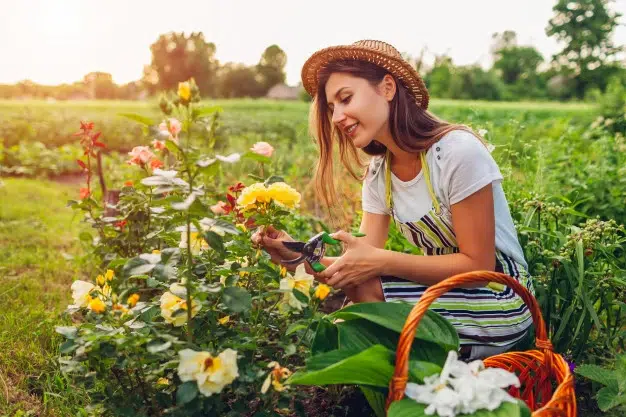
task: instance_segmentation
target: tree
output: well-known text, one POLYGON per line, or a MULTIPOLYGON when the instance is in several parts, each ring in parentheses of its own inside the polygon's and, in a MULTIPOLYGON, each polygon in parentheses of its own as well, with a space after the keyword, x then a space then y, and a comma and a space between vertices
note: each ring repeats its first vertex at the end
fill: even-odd
POLYGON ((285 69, 287 58, 285 53, 279 46, 274 44, 266 48, 257 66, 257 70, 262 87, 262 95, 265 95, 270 88, 279 83, 284 83, 286 78, 285 69))
POLYGON ((215 44, 206 41, 202 32, 192 33, 187 37, 184 32, 180 33, 171 32, 166 34, 162 34, 150 47, 152 54, 152 60, 149 66, 144 67, 144 76, 142 81, 150 91, 161 90, 175 90, 179 83, 187 80, 193 77, 202 95, 214 95, 216 84, 216 75, 218 63, 215 57, 216 48, 215 44))
POLYGON ((575 89, 574 93, 577 97, 582 98, 587 88, 594 87, 605 88, 609 73, 617 71, 618 66, 612 61, 623 48, 614 45, 611 39, 612 32, 618 24, 618 20, 621 14, 609 10, 609 3, 613 0, 559 0, 553 9, 555 15, 549 22, 546 32, 549 36, 553 36, 566 44, 563 50, 553 56, 553 62, 562 69, 562 72, 576 77, 574 81, 575 89))
POLYGON ((496 60, 493 68, 498 71, 504 83, 509 84, 515 84, 519 79, 532 80, 536 75, 539 64, 544 60, 542 55, 533 47, 527 46, 511 46, 498 51, 496 55, 496 60))
POLYGON ((219 88, 218 92, 220 97, 228 98, 245 97, 259 97, 264 95, 264 87, 259 81, 259 76, 255 67, 249 67, 242 64, 234 63, 226 63, 219 71, 219 88))
POLYGON ((116 94, 117 86, 113 81, 111 74, 102 72, 91 72, 84 76, 83 81, 90 96, 94 99, 116 99, 116 94))

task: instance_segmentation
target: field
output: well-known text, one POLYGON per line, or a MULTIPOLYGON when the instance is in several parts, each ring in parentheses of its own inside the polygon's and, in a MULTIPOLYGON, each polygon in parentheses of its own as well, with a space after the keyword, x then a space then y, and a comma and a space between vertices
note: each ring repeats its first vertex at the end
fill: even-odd
MULTIPOLYGON (((87 393, 101 399, 105 390, 80 383, 61 371, 57 361, 63 337, 55 332, 55 326, 72 324, 72 319, 62 312, 72 300, 69 287, 74 279, 91 280, 103 269, 103 251, 83 237, 91 228, 82 222, 82 214, 66 206, 67 200, 77 200, 84 181, 76 161, 83 153, 75 134, 82 119, 92 121, 107 147, 103 168, 109 189, 121 189, 126 180, 138 184, 146 174, 125 162, 132 147, 150 144, 155 132, 121 114, 136 113, 158 124, 163 118, 156 102, 0 102, 0 415, 89 415, 87 393)), ((555 349, 576 364, 595 364, 611 367, 615 357, 624 353, 626 341, 626 262, 624 226, 626 222, 626 143, 622 135, 612 134, 593 106, 585 104, 525 103, 500 103, 439 100, 432 103, 431 110, 441 118, 471 126, 495 146, 493 154, 505 178, 503 184, 535 284, 538 299, 555 349)), ((284 221, 293 236, 310 237, 316 222, 329 228, 350 227, 359 222, 360 184, 338 177, 342 203, 329 214, 316 198, 310 182, 317 155, 316 146, 307 133, 308 104, 251 100, 201 102, 202 107, 219 106, 221 113, 210 121, 216 123, 214 147, 205 146, 206 131, 199 132, 199 149, 224 155, 246 151, 257 141, 272 143, 276 151, 269 162, 243 158, 239 163, 221 166, 204 185, 213 205, 215 196, 224 196, 226 187, 240 181, 248 185, 256 181, 252 175, 279 175, 302 194, 301 215, 284 221)), ((297 367, 308 351, 299 344, 309 331, 303 327, 293 333, 298 335, 298 353, 284 360, 297 367)), ((341 405, 334 408, 334 415, 350 415, 347 399, 329 390, 328 395, 341 405)), ((386 247, 408 252, 408 244, 394 230, 386 247)), ((577 376, 579 391, 587 396, 601 387, 577 376)), ((589 416, 599 412, 594 399, 582 399, 579 405, 589 416)), ((171 235, 163 235, 159 248, 171 241, 171 235)), ((267 336, 286 343, 283 336, 267 336)), ((138 254, 127 254, 119 258, 129 259, 138 254)))

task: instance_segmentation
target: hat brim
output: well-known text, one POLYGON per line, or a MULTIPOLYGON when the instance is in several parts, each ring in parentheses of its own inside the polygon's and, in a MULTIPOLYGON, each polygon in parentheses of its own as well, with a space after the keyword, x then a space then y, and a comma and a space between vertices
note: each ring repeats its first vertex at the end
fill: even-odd
POLYGON ((385 69, 395 76, 404 84, 414 97, 417 104, 424 109, 428 109, 429 99, 429 95, 426 87, 422 79, 414 68, 406 61, 366 47, 355 45, 342 45, 324 48, 314 53, 303 65, 301 75, 303 86, 308 93, 313 97, 316 95, 317 91, 319 71, 329 63, 338 60, 357 60, 369 62, 377 65, 385 69))

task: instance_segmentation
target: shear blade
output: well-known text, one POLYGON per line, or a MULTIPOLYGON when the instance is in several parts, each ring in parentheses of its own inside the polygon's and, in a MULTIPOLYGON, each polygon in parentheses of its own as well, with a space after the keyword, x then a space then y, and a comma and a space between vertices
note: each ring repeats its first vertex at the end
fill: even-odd
POLYGON ((298 264, 305 260, 305 256, 303 255, 295 259, 289 260, 281 260, 281 263, 284 265, 291 265, 298 264))
POLYGON ((304 249, 305 245, 305 243, 303 242, 283 241, 283 245, 288 249, 293 251, 296 252, 302 253, 304 249))

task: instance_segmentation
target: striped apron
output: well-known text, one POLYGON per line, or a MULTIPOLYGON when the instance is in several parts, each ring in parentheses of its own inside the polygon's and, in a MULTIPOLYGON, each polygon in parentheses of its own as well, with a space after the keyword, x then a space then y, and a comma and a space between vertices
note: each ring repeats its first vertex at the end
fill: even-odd
MULTIPOLYGON (((462 345, 480 347, 509 347, 524 337, 532 321, 530 313, 523 300, 508 287, 501 286, 496 289, 485 287, 468 289, 462 288, 454 289, 443 295, 432 304, 430 308, 445 317, 457 330, 462 345)), ((431 182, 429 168, 423 151, 420 156, 425 179, 433 206, 429 212, 417 221, 403 223, 398 220, 394 211, 391 185, 390 152, 385 157, 386 171, 386 201, 396 226, 410 242, 421 249, 426 256, 459 253, 450 211, 438 201, 431 182)), ((401 301, 416 303, 428 287, 412 281, 390 276, 381 276, 381 283, 385 301, 401 301)), ((532 280, 525 267, 496 248, 496 272, 504 273, 516 279, 533 293, 532 280)))

